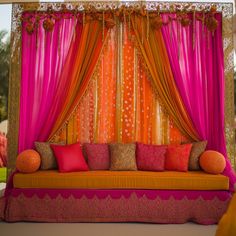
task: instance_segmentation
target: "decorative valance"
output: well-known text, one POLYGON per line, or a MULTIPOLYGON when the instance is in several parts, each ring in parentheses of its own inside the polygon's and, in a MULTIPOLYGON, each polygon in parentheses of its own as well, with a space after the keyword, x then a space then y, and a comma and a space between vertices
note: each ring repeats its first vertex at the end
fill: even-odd
POLYGON ((65 4, 61 4, 61 8, 57 9, 62 14, 58 15, 52 5, 48 5, 47 8, 42 11, 35 11, 31 14, 29 13, 22 16, 21 21, 27 23, 25 27, 28 33, 31 34, 36 30, 42 20, 44 29, 49 32, 52 31, 56 21, 58 21, 62 18, 72 19, 76 20, 82 11, 83 14, 83 24, 93 20, 98 20, 102 22, 104 27, 111 28, 116 25, 116 20, 130 24, 132 15, 146 17, 148 26, 158 29, 162 27, 162 25, 166 25, 173 21, 178 21, 183 26, 188 26, 197 20, 205 24, 209 31, 214 32, 218 25, 218 22, 214 15, 219 11, 217 5, 210 5, 200 6, 188 4, 173 4, 171 5, 159 3, 147 4, 116 4, 97 4, 87 3, 83 5, 75 5, 73 8, 69 7, 65 4), (168 18, 164 22, 160 15, 163 12, 177 13, 176 15, 168 18))

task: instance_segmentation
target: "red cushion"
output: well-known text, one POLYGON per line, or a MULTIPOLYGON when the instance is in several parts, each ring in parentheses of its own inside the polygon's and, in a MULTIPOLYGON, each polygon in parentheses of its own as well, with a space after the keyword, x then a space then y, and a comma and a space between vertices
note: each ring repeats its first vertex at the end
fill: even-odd
POLYGON ((110 164, 109 149, 108 144, 99 144, 89 143, 85 143, 84 146, 85 151, 87 155, 88 161, 88 163, 90 170, 108 170, 110 166, 110 164))
POLYGON ((74 144, 62 146, 60 145, 54 145, 52 144, 50 145, 53 151, 56 158, 59 169, 60 172, 64 172, 83 171, 87 171, 89 170, 85 160, 83 156, 80 143, 76 143, 74 144))
POLYGON ((192 146, 192 144, 186 144, 184 145, 168 146, 166 154, 165 167, 166 170, 179 171, 187 171, 188 169, 189 158, 192 146))
POLYGON ((163 145, 148 145, 140 143, 137 143, 136 150, 136 156, 137 166, 139 170, 154 171, 164 171, 165 163, 165 155, 167 147, 163 145))

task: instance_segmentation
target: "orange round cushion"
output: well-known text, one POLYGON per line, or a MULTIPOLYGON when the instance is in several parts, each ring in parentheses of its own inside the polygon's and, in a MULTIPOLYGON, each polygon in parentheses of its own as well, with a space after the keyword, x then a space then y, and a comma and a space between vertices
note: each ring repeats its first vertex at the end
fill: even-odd
POLYGON ((17 156, 16 163, 16 167, 20 172, 27 173, 31 173, 36 171, 39 169, 41 161, 39 153, 34 150, 29 149, 22 152, 17 156))
POLYGON ((226 162, 224 156, 220 153, 216 151, 208 150, 209 151, 205 151, 200 157, 200 165, 203 170, 208 173, 213 174, 218 174, 222 173, 226 165, 226 162))

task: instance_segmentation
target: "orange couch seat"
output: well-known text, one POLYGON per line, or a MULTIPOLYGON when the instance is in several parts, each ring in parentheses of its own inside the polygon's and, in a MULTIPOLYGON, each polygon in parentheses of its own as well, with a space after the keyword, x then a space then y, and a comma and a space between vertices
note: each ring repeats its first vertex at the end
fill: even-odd
POLYGON ((14 175, 13 182, 15 188, 36 188, 59 189, 155 189, 178 190, 229 190, 229 181, 228 177, 221 175, 213 175, 200 171, 179 172, 169 171, 160 172, 142 171, 92 171, 82 172, 60 173, 56 170, 52 170, 48 171, 39 171, 29 174, 17 173, 14 175))

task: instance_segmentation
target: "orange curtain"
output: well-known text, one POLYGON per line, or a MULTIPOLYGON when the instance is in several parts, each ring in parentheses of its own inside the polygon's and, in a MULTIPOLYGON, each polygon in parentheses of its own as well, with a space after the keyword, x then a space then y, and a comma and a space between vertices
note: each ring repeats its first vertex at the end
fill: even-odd
POLYGON ((68 125, 70 116, 73 112, 76 106, 83 95, 88 85, 92 75, 102 49, 103 43, 103 39, 106 39, 107 31, 105 27, 103 27, 102 22, 97 20, 87 21, 83 27, 81 35, 77 35, 77 37, 81 37, 79 42, 80 43, 76 44, 76 40, 71 46, 67 62, 62 73, 62 77, 67 77, 70 79, 70 83, 66 90, 66 94, 64 103, 59 116, 56 121, 49 138, 50 141, 55 134, 64 124, 68 125))
POLYGON ((92 77, 89 82, 85 92, 79 101, 78 107, 70 117, 67 126, 61 130, 59 140, 63 140, 69 143, 73 143, 77 141, 84 142, 108 143, 113 142, 132 142, 136 141, 145 143, 160 144, 175 144, 188 141, 176 127, 165 111, 160 105, 157 97, 152 87, 150 80, 150 75, 147 71, 139 51, 136 47, 127 23, 117 25, 109 31, 99 59, 92 77))
POLYGON ((154 30, 151 26, 147 34, 147 21, 146 17, 139 16, 134 14, 131 19, 134 31, 140 50, 150 72, 151 76, 152 83, 154 87, 158 94, 160 100, 163 105, 173 120, 177 128, 187 137, 191 140, 199 140, 197 133, 194 128, 190 118, 187 113, 174 81, 168 57, 162 35, 160 30, 154 30))
MULTIPOLYGON (((79 107, 78 121, 79 131, 79 141, 84 142, 121 142, 126 143, 138 141, 140 142, 157 144, 169 142, 169 123, 168 116, 163 112, 153 91, 149 78, 138 51, 130 37, 128 24, 125 22, 120 24, 109 33, 107 42, 103 50, 101 58, 98 64, 98 69, 94 77, 94 85, 88 89, 94 89, 95 96, 92 98, 89 91, 83 100, 79 107), (94 104, 94 119, 90 120, 81 114, 91 114, 88 110, 89 103, 93 100, 94 104), (88 138, 94 135, 86 133, 89 130, 95 134, 93 140, 88 138), (93 129, 90 129, 93 123, 93 129)), ((174 140, 181 141, 180 137, 174 140)))

